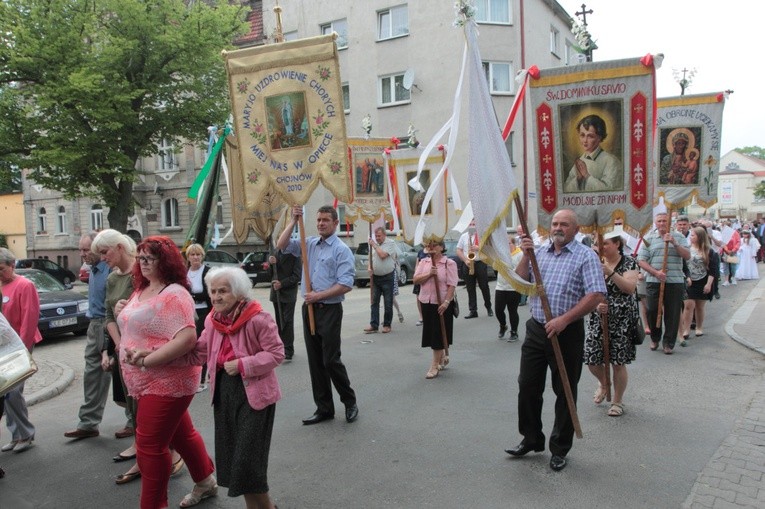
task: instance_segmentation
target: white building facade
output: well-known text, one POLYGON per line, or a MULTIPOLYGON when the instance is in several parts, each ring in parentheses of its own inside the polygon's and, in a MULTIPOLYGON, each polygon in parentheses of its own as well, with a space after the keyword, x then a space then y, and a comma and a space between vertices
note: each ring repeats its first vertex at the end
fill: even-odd
MULTIPOLYGON (((347 134, 352 137, 362 137, 362 119, 369 114, 372 120, 372 137, 406 139, 410 123, 415 127, 419 141, 425 144, 450 116, 465 43, 461 28, 455 28, 453 3, 442 0, 418 0, 407 3, 379 0, 337 0, 333 2, 281 2, 283 31, 287 40, 337 32, 342 79, 344 85, 347 134), (406 71, 414 78, 411 87, 403 87, 406 71)), ((571 18, 555 0, 477 0, 480 49, 500 128, 508 115, 517 90, 514 77, 519 70, 534 65, 544 69, 578 62, 572 47, 571 18)), ((168 235, 180 246, 183 242, 195 208, 185 200, 189 188, 204 162, 205 152, 194 146, 172 146, 163 142, 158 145, 158 155, 141 160, 136 169, 140 177, 135 188, 135 213, 127 227, 136 239, 156 234, 168 235)), ((80 235, 92 229, 108 228, 107 211, 95 200, 85 198, 74 201, 63 200, 62 194, 48 190, 24 179, 25 212, 29 257, 47 257, 70 268, 80 266, 77 245, 80 235)), ((533 159, 532 139, 524 137, 524 126, 531 128, 529 112, 522 112, 517 121, 506 143, 523 196, 529 196, 527 217, 536 218, 533 178, 533 159)), ((467 124, 463 122, 450 170, 458 182, 463 203, 467 202, 466 156, 467 124)), ((262 23, 253 16, 253 32, 261 33, 245 38, 257 44, 275 33, 274 0, 262 0, 262 23)), ((248 251, 268 248, 251 234, 248 244, 237 246, 229 236, 219 247, 240 257, 248 251)), ((366 223, 346 228, 340 205, 342 235, 351 246, 366 240, 368 233, 366 223)), ((217 221, 230 226, 230 204, 225 184, 221 183, 217 221)), ((333 196, 320 186, 306 206, 310 218, 318 206, 333 203, 333 196)), ((306 224, 309 235, 315 232, 315 223, 309 219, 306 224)))

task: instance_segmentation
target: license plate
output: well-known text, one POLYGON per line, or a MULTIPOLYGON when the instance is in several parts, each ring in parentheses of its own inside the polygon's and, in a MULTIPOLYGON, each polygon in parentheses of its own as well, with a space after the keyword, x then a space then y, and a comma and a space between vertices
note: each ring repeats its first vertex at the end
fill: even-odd
POLYGON ((55 320, 50 320, 50 328, 65 327, 63 326, 76 325, 77 323, 77 317, 70 317, 72 318, 67 318, 55 320))

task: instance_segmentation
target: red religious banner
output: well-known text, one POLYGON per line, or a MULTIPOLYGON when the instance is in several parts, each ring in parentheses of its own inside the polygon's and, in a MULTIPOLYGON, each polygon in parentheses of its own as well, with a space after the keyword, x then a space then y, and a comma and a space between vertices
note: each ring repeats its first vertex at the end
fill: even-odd
POLYGON ((541 104, 537 110, 537 142, 539 149, 540 162, 539 167, 540 174, 538 178, 540 185, 540 206, 551 215, 557 208, 556 175, 555 150, 552 138, 553 130, 551 108, 546 104, 541 104))
POLYGON ((630 182, 630 201, 637 209, 641 208, 649 202, 648 181, 646 177, 649 161, 649 152, 647 144, 650 128, 647 124, 647 97, 641 93, 637 93, 630 99, 630 115, 631 135, 630 182))

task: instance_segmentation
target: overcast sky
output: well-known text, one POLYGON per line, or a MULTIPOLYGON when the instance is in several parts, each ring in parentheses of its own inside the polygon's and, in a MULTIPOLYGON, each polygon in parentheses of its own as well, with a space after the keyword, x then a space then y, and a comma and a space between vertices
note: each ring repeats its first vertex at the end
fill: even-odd
MULTIPOLYGON (((762 68, 764 59, 762 39, 765 34, 765 2, 761 0, 729 0, 725 1, 699 0, 688 2, 669 0, 585 0, 587 10, 593 9, 593 14, 587 16, 588 28, 599 48, 594 53, 594 61, 600 61, 643 56, 648 53, 663 53, 665 58, 661 68, 657 72, 657 93, 660 98, 680 95, 680 87, 673 77, 673 69, 696 69, 696 74, 685 94, 699 94, 733 90, 725 106, 722 133, 722 155, 735 148, 754 145, 765 146, 765 73, 762 68)), ((571 16, 581 10, 582 0, 557 0, 571 16)))

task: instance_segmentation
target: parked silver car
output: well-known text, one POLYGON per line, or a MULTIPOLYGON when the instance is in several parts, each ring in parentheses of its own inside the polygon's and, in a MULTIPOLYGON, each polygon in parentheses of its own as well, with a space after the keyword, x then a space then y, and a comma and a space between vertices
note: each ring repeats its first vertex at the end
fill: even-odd
MULTIPOLYGON (((402 241, 394 241, 396 248, 399 267, 399 286, 403 286, 412 279, 416 265, 418 249, 413 247, 402 241)), ((355 282, 356 286, 360 288, 365 287, 369 282, 369 273, 367 269, 369 253, 369 248, 368 243, 364 242, 359 244, 355 252, 355 272, 356 270, 355 282)))
POLYGON ((240 267, 240 261, 238 260, 232 255, 227 252, 220 250, 209 250, 205 252, 204 264, 212 268, 215 267, 233 267, 237 268, 240 267))

